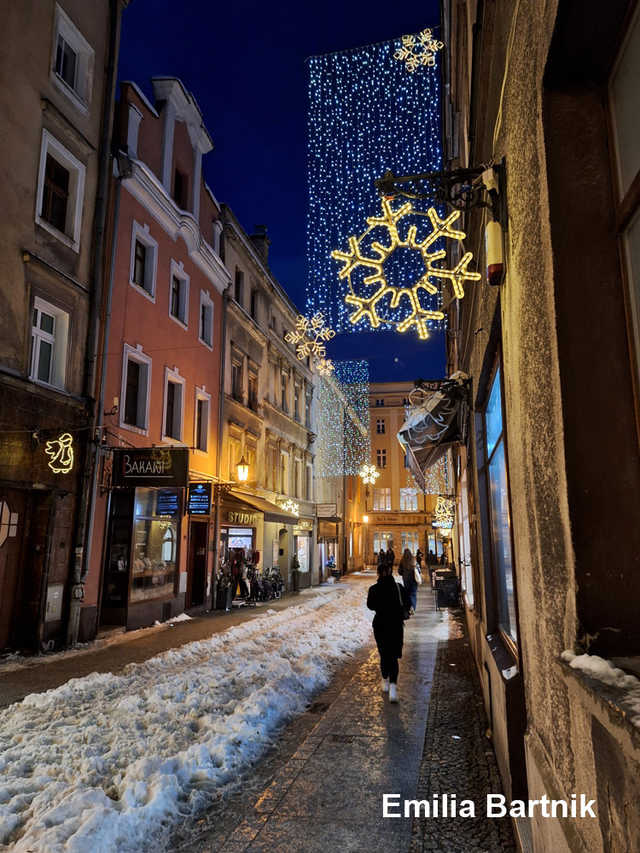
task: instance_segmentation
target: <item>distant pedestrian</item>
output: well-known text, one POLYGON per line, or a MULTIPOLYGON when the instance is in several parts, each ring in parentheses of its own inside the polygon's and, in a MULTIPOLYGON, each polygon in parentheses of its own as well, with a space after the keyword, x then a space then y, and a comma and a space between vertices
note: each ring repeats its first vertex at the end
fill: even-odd
POLYGON ((386 555, 388 564, 392 571, 395 563, 395 553, 393 550, 393 544, 392 540, 388 540, 388 547, 386 555))
POLYGON ((380 665, 383 682, 383 692, 388 692, 390 702, 398 702, 397 685, 399 670, 398 660, 402 657, 403 637, 404 607, 400 589, 391 572, 387 562, 378 567, 378 581, 368 589, 367 607, 375 612, 373 623, 373 631, 380 657, 380 665))
POLYGON ((446 564, 446 556, 444 550, 440 558, 440 564, 443 566, 447 565, 446 564))
POLYGON ((378 570, 382 565, 386 565, 387 561, 387 557, 386 552, 382 549, 381 549, 378 554, 377 559, 377 564, 378 570))
POLYGON ((430 549, 428 553, 428 564, 432 565, 432 564, 436 563, 436 556, 432 549, 430 549))
POLYGON ((417 608, 417 581, 415 576, 416 570, 416 565, 411 551, 408 548, 404 550, 397 573, 402 576, 409 604, 411 616, 417 608))
POLYGON ((419 547, 416 552, 416 564, 421 571, 423 559, 424 556, 422 551, 421 551, 419 547))

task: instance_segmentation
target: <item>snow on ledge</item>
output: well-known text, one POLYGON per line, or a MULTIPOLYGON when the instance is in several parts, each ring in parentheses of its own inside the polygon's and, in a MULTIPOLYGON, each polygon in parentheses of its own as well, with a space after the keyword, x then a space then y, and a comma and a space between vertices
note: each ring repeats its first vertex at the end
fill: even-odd
POLYGON ((640 680, 616 667, 609 661, 598 656, 585 654, 577 655, 572 650, 566 650, 561 653, 561 660, 568 664, 571 668, 618 691, 617 701, 620 706, 628 715, 630 721, 635 727, 640 729, 640 680))

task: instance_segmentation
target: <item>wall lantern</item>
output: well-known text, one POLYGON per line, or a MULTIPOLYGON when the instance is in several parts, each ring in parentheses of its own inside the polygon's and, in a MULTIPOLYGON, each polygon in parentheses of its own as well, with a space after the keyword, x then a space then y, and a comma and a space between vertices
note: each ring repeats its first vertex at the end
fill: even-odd
POLYGON ((244 454, 240 461, 237 465, 237 477, 239 482, 245 482, 248 480, 249 470, 249 466, 245 459, 244 454))
POLYGON ((364 524, 368 524, 369 520, 369 516, 367 515, 363 515, 362 519, 364 524))

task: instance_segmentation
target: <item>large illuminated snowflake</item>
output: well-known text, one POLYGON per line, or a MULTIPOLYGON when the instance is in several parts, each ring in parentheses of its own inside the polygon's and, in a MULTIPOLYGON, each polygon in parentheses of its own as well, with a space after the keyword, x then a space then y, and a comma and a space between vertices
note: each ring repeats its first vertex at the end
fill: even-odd
POLYGON ((439 526, 446 527, 452 527, 454 519, 454 504, 452 500, 439 496, 436 505, 434 515, 434 520, 439 526))
POLYGON ((287 332, 285 336, 286 341, 296 346, 296 353, 299 360, 303 360, 308 357, 313 356, 319 359, 325 359, 326 353, 325 342, 335 337, 335 331, 325 326, 324 318, 322 312, 317 312, 311 319, 300 314, 297 318, 294 331, 287 332))
POLYGON ((380 473, 372 463, 364 463, 358 473, 364 484, 374 484, 380 475, 380 473))
POLYGON ((402 36, 402 46, 397 49, 394 54, 395 59, 406 63, 407 71, 413 72, 421 67, 435 67, 436 52, 443 48, 443 42, 434 39, 431 29, 426 28, 417 35, 408 35, 402 36))
POLYGON ((361 235, 348 237, 349 249, 345 252, 336 250, 331 253, 332 257, 343 264, 338 277, 347 280, 350 292, 345 296, 345 302, 357 308, 348 318, 354 324, 365 318, 374 329, 384 322, 394 322, 401 333, 415 326, 420 339, 427 339, 429 322, 445 319, 443 311, 426 307, 421 300, 421 291, 436 295, 440 290, 433 279, 449 280, 456 298, 464 297, 464 282, 480 280, 481 274, 467 270, 473 255, 467 251, 452 269, 436 266, 436 262, 443 260, 447 254, 444 248, 435 249, 434 244, 443 238, 462 241, 466 234, 452 227, 461 214, 455 211, 442 220, 432 206, 426 213, 431 225, 431 231, 421 242, 417 238, 417 226, 410 225, 403 240, 398 230, 398 223, 408 215, 425 216, 422 212, 415 210, 411 202, 405 202, 397 210, 393 210, 390 199, 381 198, 382 212, 380 216, 366 218, 368 229, 361 235), (424 265, 424 273, 415 281, 402 286, 389 285, 385 274, 384 264, 396 250, 402 248, 408 248, 419 253, 424 265), (409 312, 402 320, 396 321, 379 315, 377 305, 388 296, 391 309, 407 308, 409 312), (375 291, 366 296, 357 294, 353 274, 359 266, 371 271, 361 279, 363 285, 376 287, 375 291), (389 242, 385 245, 374 239, 369 243, 368 238, 374 230, 381 227, 387 230, 389 242), (363 242, 370 247, 363 250, 363 242))

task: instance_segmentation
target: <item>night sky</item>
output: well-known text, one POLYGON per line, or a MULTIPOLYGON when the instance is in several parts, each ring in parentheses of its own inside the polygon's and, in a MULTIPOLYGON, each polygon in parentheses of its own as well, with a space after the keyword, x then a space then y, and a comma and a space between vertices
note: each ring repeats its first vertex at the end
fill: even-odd
MULTIPOLYGON (((133 80, 151 97, 150 77, 162 75, 179 77, 197 99, 215 147, 203 160, 203 172, 218 201, 228 203, 249 233, 256 223, 266 224, 271 239, 270 262, 271 270, 299 308, 303 311, 306 273, 306 135, 307 79, 305 60, 308 56, 360 46, 439 26, 439 1, 433 0, 398 5, 377 0, 327 0, 313 5, 297 0, 282 0, 278 3, 249 2, 245 0, 223 3, 200 0, 133 0, 124 12, 120 60, 120 80, 133 80)), ((420 343, 415 335, 384 332, 341 335, 330 342, 330 358, 368 358, 372 380, 385 381, 438 377, 445 374, 444 335, 433 333, 428 341, 420 343)))

